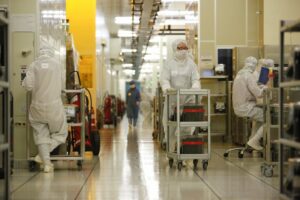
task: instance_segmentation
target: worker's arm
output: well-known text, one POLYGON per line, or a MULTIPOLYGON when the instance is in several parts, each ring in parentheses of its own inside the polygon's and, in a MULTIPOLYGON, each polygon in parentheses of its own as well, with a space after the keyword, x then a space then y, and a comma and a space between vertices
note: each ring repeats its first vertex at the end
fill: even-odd
POLYGON ((22 86, 28 91, 32 91, 34 87, 35 82, 34 71, 34 66, 32 63, 29 67, 27 73, 26 71, 26 76, 22 82, 22 86))
POLYGON ((160 74, 160 82, 162 89, 164 93, 169 89, 171 88, 170 82, 171 80, 171 74, 170 70, 168 70, 166 66, 163 66, 160 74))
POLYGON ((257 98, 258 98, 262 97, 264 88, 259 87, 256 80, 254 75, 252 74, 248 76, 247 79, 247 84, 248 88, 253 95, 257 98))
POLYGON ((192 69, 191 80, 192 84, 192 88, 201 88, 200 79, 200 75, 197 69, 197 65, 195 64, 192 69))

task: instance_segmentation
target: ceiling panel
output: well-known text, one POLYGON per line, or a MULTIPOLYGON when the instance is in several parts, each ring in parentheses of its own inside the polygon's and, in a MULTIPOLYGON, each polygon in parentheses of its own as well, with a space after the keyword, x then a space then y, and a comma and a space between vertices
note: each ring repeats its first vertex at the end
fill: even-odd
POLYGON ((112 35, 117 35, 118 30, 120 26, 116 24, 115 24, 114 20, 116 16, 130 16, 130 5, 128 0, 97 0, 97 14, 101 15, 104 17, 106 25, 111 36, 112 35))

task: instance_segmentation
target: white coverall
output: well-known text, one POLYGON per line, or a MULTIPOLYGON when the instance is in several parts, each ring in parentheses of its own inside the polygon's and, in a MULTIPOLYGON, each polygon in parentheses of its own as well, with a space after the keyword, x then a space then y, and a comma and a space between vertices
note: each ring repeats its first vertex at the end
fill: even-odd
MULTIPOLYGON (((200 88, 200 76, 198 71, 197 66, 188 54, 188 50, 177 50, 177 46, 181 43, 187 44, 185 40, 177 39, 172 44, 172 49, 175 57, 168 61, 166 65, 162 67, 160 81, 161 86, 164 93, 169 89, 181 89, 200 88)), ((163 114, 163 125, 165 132, 165 136, 164 140, 167 141, 167 121, 170 116, 167 116, 167 103, 165 98, 163 114)), ((170 100, 169 109, 171 114, 172 104, 176 104, 176 97, 171 96, 170 100)), ((186 103, 192 101, 188 96, 180 100, 181 103, 186 103)), ((176 131, 175 130, 170 130, 171 133, 176 131)))
POLYGON ((61 66, 54 57, 54 50, 49 47, 45 46, 40 48, 40 56, 30 65, 25 78, 22 83, 22 86, 28 91, 32 91, 32 100, 29 112, 29 120, 33 129, 33 134, 35 143, 38 147, 39 151, 39 155, 45 166, 48 165, 52 165, 50 161, 50 152, 59 145, 65 142, 67 135, 67 126, 63 103, 61 99, 62 83, 63 78, 61 66))
MULTIPOLYGON (((234 111, 237 116, 244 117, 248 117, 255 120, 256 122, 263 123, 263 109, 256 106, 256 99, 262 96, 264 88, 259 87, 257 84, 257 80, 253 73, 257 64, 257 60, 253 57, 249 57, 245 59, 245 64, 244 68, 239 71, 234 81, 233 86, 233 98, 232 96, 234 111)), ((263 126, 261 125, 254 136, 249 140, 247 144, 257 150, 261 150, 263 148, 259 145, 259 141, 263 136, 263 126)))

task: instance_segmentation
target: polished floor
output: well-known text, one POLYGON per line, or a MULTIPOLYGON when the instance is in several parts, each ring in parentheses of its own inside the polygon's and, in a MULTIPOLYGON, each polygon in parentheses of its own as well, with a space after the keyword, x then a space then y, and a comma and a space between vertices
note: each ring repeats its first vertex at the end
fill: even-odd
POLYGON ((172 200, 183 199, 188 200, 192 199, 215 200, 221 199, 226 200, 274 200, 279 199, 278 184, 278 173, 271 178, 265 178, 260 175, 260 164, 263 162, 261 158, 246 157, 242 160, 233 155, 226 159, 222 157, 226 144, 214 143, 211 158, 208 166, 208 170, 204 171, 200 168, 194 171, 190 162, 180 172, 174 167, 170 169, 165 152, 160 149, 158 142, 152 140, 152 132, 151 127, 146 127, 140 122, 138 128, 134 129, 129 129, 125 118, 120 124, 117 130, 109 129, 105 129, 101 131, 101 152, 99 157, 87 159, 84 163, 82 172, 77 170, 76 163, 72 162, 61 161, 55 163, 55 172, 52 174, 45 174, 41 172, 28 172, 28 170, 15 170, 12 179, 12 199, 33 199, 78 200, 92 200, 96 199, 111 200, 157 200, 161 199, 172 200))

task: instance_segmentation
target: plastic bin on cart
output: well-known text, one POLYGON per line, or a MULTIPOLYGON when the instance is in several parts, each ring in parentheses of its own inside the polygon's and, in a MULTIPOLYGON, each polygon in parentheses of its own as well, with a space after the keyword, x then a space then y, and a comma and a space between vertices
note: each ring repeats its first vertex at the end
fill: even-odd
POLYGON ((181 117, 181 121, 192 121, 190 122, 198 121, 202 121, 204 120, 204 116, 205 110, 203 105, 184 105, 181 117))
POLYGON ((182 137, 181 142, 181 154, 202 154, 204 151, 204 145, 206 144, 203 139, 204 138, 199 136, 195 136, 191 135, 193 136, 186 136, 182 137))

